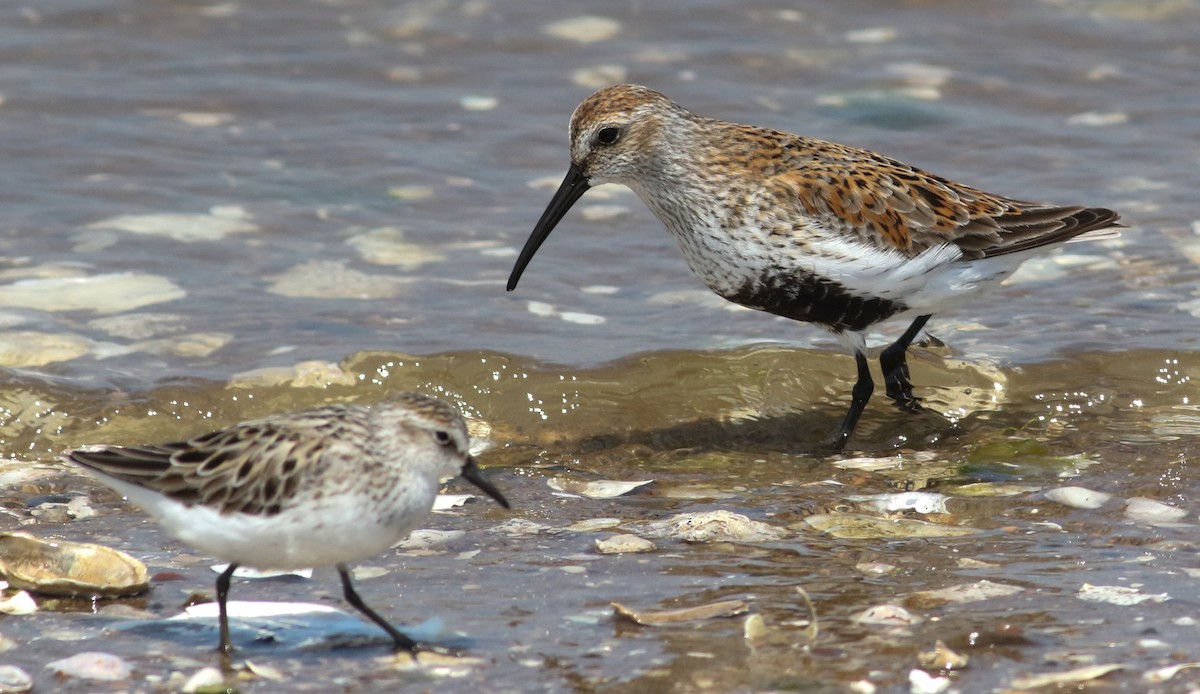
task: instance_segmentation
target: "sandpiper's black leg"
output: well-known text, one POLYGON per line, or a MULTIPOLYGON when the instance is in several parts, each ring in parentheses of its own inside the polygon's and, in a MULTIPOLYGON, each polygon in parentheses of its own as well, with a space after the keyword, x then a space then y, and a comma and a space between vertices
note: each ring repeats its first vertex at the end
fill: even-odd
POLYGON ((415 656, 418 647, 417 643, 397 630, 383 618, 366 605, 353 588, 349 571, 344 564, 338 564, 337 568, 343 584, 345 598, 348 602, 381 628, 393 639, 396 650, 407 650, 415 656))
POLYGON ((843 450, 860 417, 866 406, 874 389, 874 383, 869 370, 869 364, 865 355, 861 352, 856 352, 855 356, 858 372, 858 378, 852 390, 852 403, 843 421, 834 441, 834 451, 839 452, 843 450))
POLYGON ((219 611, 219 650, 225 657, 233 651, 230 635, 227 612, 227 600, 231 579, 238 565, 232 563, 217 577, 216 588, 219 611))
POLYGON ((931 316, 923 315, 915 319, 901 337, 882 351, 879 358, 886 385, 886 394, 895 401, 902 410, 909 411, 920 410, 919 399, 913 395, 906 355, 907 349, 931 316))

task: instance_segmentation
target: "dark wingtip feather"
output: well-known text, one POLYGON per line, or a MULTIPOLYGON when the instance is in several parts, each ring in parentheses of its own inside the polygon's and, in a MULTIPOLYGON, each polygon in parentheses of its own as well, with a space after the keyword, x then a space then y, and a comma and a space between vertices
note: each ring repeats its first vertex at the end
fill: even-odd
POLYGON ((158 475, 170 466, 170 452, 158 448, 137 447, 91 446, 69 451, 63 457, 73 463, 106 475, 128 480, 135 478, 158 475))
MULTIPOLYGON (((1002 242, 983 251, 984 256, 993 257, 1066 242, 1091 232, 1126 228, 1119 222, 1121 214, 1106 208, 1064 207, 1036 207, 996 218, 996 223, 1001 228, 1002 242)), ((1096 234, 1095 238, 1108 238, 1109 234, 1096 234)))

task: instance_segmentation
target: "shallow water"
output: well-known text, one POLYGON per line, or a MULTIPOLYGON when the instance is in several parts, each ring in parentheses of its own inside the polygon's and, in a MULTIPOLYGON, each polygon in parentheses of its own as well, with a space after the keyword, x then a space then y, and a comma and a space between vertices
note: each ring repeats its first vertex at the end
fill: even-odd
MULTIPOLYGON (((0 436, 8 454, 0 529, 105 542, 183 576, 128 604, 167 616, 213 581, 207 562, 184 551, 134 510, 55 460, 70 445, 169 440, 268 413, 416 388, 449 399, 477 420, 476 433, 491 446, 480 458, 517 508, 511 513, 478 502, 430 524, 469 533, 435 552, 400 551, 364 562, 391 571, 359 586, 379 612, 411 624, 436 614, 475 639, 477 662, 455 675, 397 670, 374 648, 291 656, 264 649, 251 656, 289 673, 284 683, 250 679, 243 690, 484 688, 490 691, 844 691, 852 681, 905 692, 917 655, 941 639, 974 659, 955 679, 962 691, 1002 690, 1020 677, 1113 662, 1127 666, 1100 681, 1134 690, 1187 691, 1200 685, 1192 669, 1151 686, 1143 672, 1200 658, 1194 584, 1196 372, 1200 80, 1195 38, 1200 6, 1192 1, 1026 0, 987 7, 965 2, 815 3, 735 8, 726 3, 632 4, 602 9, 605 22, 571 22, 600 9, 581 3, 259 1, 200 4, 143 1, 43 0, 0 15, 0 154, 7 163, 0 293, 0 436), (1134 228, 1115 241, 1076 244, 1027 266, 997 293, 934 319, 929 331, 945 344, 915 349, 912 377, 931 412, 909 416, 872 401, 845 457, 822 452, 847 403, 854 363, 820 330, 727 305, 699 285, 654 217, 625 189, 592 190, 541 250, 513 294, 502 289, 517 251, 567 166, 565 122, 580 98, 612 78, 651 84, 698 112, 863 145, 999 194, 1117 208, 1134 228), (785 539, 764 544, 699 544, 663 539, 652 554, 598 556, 592 543, 614 531, 564 531, 576 521, 613 517, 629 533, 650 519, 722 508, 786 529, 785 539), (978 530, 958 538, 837 539, 804 523, 812 515, 862 507, 852 496, 925 489, 952 496, 936 523, 978 530), (764 636, 744 638, 744 617, 659 629, 615 622, 609 602, 650 609, 741 597, 767 625, 764 636), (546 483, 553 478, 656 480, 630 496, 606 500, 559 497, 546 483), (1023 588, 1013 597, 931 607, 911 593, 984 580, 1023 588), (1171 599, 1121 607, 1078 598, 1083 584, 1126 586, 1171 599), (904 628, 860 625, 851 616, 885 602, 903 602, 924 621, 904 628), (1071 509, 1046 500, 1043 491, 1072 484, 1115 494, 1100 510, 1071 509), (1124 499, 1150 497, 1187 511, 1181 523, 1154 525, 1127 513, 1124 499), (100 516, 75 521, 45 496, 87 493, 100 516), (810 644, 796 586, 813 598, 821 634, 810 644), (514 517, 548 526, 531 535, 503 531, 514 517), (874 563, 896 567, 878 576, 861 567, 874 563)), ((54 681, 44 663, 85 650, 107 650, 131 660, 144 691, 213 662, 206 643, 160 642, 102 631, 117 616, 69 603, 26 617, 0 617, 0 633, 18 643, 2 657, 32 673, 40 689, 91 690, 89 683, 54 681)), ((236 598, 339 601, 332 571, 312 581, 239 582, 236 598)))

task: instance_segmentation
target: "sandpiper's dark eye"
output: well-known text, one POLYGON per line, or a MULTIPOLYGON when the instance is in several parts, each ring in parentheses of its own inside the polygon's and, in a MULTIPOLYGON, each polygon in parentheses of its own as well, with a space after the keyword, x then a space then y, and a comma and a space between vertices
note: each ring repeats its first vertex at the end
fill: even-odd
POLYGON ((452 441, 452 436, 446 431, 442 430, 438 430, 433 433, 436 442, 442 445, 449 445, 452 441))
POLYGON ((619 139, 620 131, 617 127, 603 127, 596 133, 596 140, 599 144, 608 145, 614 144, 619 139))

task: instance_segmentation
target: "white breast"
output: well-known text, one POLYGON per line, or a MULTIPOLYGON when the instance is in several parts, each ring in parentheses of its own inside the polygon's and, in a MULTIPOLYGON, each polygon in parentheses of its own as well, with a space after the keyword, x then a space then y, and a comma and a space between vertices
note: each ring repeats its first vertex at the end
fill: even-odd
POLYGON ((339 493, 326 495, 319 500, 305 499, 303 506, 293 505, 276 514, 267 516, 220 512, 207 506, 185 504, 142 487, 111 478, 100 478, 158 520, 170 535, 212 557, 255 568, 288 570, 356 561, 384 550, 403 539, 429 515, 437 490, 437 483, 414 478, 411 483, 394 485, 378 494, 339 493))

